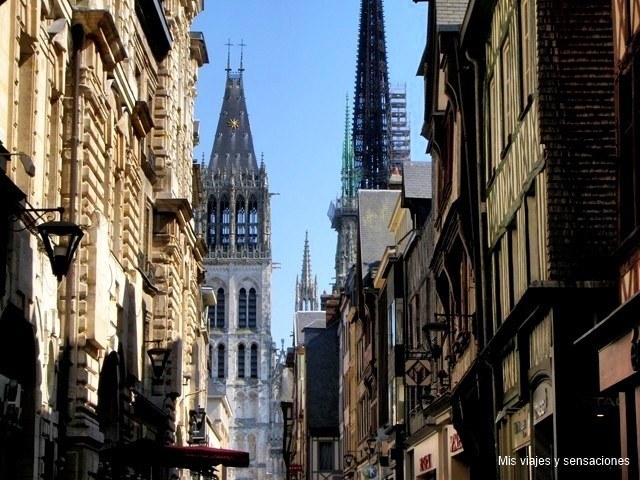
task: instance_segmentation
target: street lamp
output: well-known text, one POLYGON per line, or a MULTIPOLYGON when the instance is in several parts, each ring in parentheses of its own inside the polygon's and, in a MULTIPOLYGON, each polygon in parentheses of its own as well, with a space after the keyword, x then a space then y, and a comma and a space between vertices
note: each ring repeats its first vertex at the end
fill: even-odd
POLYGON ((368 438, 367 441, 367 447, 369 455, 370 456, 372 456, 374 454, 376 447, 377 443, 377 439, 375 438, 368 438))
POLYGON ((348 453, 344 455, 344 460, 348 468, 349 467, 350 467, 354 460, 354 456, 352 453, 348 453))
POLYGON ((67 221, 50 221, 38 225, 37 229, 43 242, 46 253, 50 260, 53 273, 59 281, 66 275, 70 266, 74 254, 77 249, 84 234, 78 225, 67 221))
POLYGON ((161 383, 161 379, 168 360, 170 354, 170 350, 166 348, 155 347, 148 350, 147 353, 151 361, 153 376, 154 383, 161 383))

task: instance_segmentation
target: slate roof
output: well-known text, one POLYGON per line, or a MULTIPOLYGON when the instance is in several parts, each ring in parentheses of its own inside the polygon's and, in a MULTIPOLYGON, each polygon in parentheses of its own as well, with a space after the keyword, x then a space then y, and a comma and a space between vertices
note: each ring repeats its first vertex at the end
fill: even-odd
POLYGON ((436 21, 438 29, 442 29, 442 27, 459 27, 463 22, 468 4, 470 0, 437 0, 436 9, 436 21))
POLYGON ((403 162, 403 183, 404 197, 408 199, 432 199, 432 162, 403 162))
POLYGON ((307 371, 306 380, 306 403, 307 423, 310 435, 317 436, 324 435, 331 436, 339 434, 339 348, 337 329, 339 323, 335 323, 326 329, 318 332, 308 343, 306 349, 306 367, 307 371))
POLYGON ((389 223, 399 196, 401 192, 397 190, 358 190, 358 204, 359 212, 358 216, 359 228, 360 251, 362 274, 363 279, 371 273, 371 269, 377 267, 387 246, 394 245, 394 237, 388 228, 389 223))
POLYGON ((230 170, 232 166, 238 171, 252 170, 257 172, 258 168, 247 111, 243 84, 242 71, 237 72, 228 72, 227 77, 225 91, 218 124, 211 155, 209 166, 214 172, 218 170, 225 171, 230 170))
POLYGON ((305 345, 308 339, 305 330, 316 328, 324 329, 326 325, 326 311, 299 311, 295 313, 294 323, 295 329, 295 339, 296 345, 305 345))

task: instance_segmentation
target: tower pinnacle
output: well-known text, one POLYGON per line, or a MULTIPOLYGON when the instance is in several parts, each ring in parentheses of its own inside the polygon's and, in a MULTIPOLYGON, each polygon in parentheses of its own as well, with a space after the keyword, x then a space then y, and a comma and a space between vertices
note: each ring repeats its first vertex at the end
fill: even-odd
POLYGON ((353 142, 351 136, 351 126, 350 117, 349 98, 347 93, 346 97, 345 118, 345 124, 342 159, 342 199, 344 204, 346 199, 355 197, 358 186, 358 181, 355 169, 354 160, 353 142))
POLYGON ((314 311, 318 309, 317 292, 317 279, 312 280, 309 243, 308 238, 308 231, 305 234, 305 239, 301 277, 296 279, 296 303, 295 307, 296 311, 314 311))

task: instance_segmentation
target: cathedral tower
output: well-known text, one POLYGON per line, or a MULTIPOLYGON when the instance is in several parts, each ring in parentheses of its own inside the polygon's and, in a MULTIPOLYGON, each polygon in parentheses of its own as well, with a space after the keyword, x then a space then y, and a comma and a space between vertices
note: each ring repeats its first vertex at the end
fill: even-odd
POLYGON ((253 479, 264 480, 268 472, 272 480, 284 479, 283 463, 280 455, 282 426, 274 393, 277 364, 271 333, 271 289, 272 265, 270 235, 270 197, 264 160, 257 164, 245 99, 243 78, 244 70, 241 59, 239 70, 233 72, 227 64, 226 85, 212 151, 203 186, 205 201, 202 210, 201 226, 207 249, 205 261, 206 284, 214 288, 218 304, 209 311, 211 372, 209 384, 208 408, 211 418, 219 418, 214 412, 228 404, 232 416, 229 427, 229 448, 249 451, 251 468, 229 472, 231 480, 253 479))
POLYGON ((367 189, 385 189, 391 168, 389 164, 389 135, 390 107, 388 73, 384 19, 382 0, 362 0, 361 4, 355 89, 354 108, 353 137, 356 170, 359 176, 360 188, 367 189))
POLYGON ((342 154, 341 185, 341 197, 332 202, 328 213, 332 226, 338 233, 335 261, 336 281, 333 288, 337 291, 343 285, 350 267, 356 260, 356 233, 357 216, 356 197, 359 184, 359 179, 354 162, 354 151, 352 142, 349 104, 347 96, 345 115, 345 125, 342 154))

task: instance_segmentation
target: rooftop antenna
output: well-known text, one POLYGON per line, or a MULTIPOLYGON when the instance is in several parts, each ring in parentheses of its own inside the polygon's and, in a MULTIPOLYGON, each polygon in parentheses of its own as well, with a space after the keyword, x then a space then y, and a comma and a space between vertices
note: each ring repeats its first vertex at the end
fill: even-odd
POLYGON ((243 50, 246 45, 247 47, 246 43, 245 45, 242 38, 241 43, 241 44, 238 45, 241 47, 241 51, 240 66, 239 71, 242 72, 244 71, 243 64, 243 50))
POLYGON ((234 45, 230 43, 230 39, 229 38, 227 44, 225 44, 228 48, 227 69, 226 67, 227 74, 228 72, 229 74, 231 70, 230 65, 230 47, 234 45))

